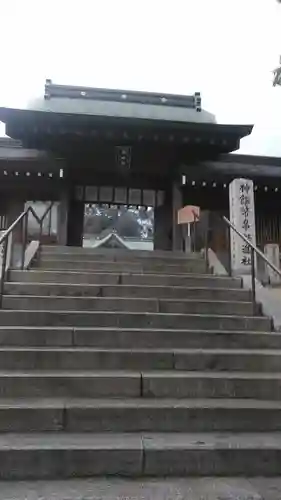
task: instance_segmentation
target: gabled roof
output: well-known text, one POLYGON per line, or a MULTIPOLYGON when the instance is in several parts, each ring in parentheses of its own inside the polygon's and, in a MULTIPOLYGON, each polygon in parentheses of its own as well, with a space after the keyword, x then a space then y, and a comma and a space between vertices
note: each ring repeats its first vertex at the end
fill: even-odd
POLYGON ((120 248, 128 250, 130 250, 130 246, 126 243, 124 239, 115 232, 111 232, 101 239, 96 241, 96 244, 92 247, 96 249, 104 247, 107 248, 120 248))

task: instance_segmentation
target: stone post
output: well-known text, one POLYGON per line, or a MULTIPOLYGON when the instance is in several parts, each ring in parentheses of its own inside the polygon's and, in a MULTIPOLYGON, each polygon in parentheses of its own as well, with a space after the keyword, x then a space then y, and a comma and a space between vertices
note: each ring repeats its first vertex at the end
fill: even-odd
MULTIPOLYGON (((248 179, 234 179, 229 186, 230 210, 230 220, 241 233, 256 246, 255 212, 253 182, 248 179)), ((232 230, 230 230, 231 265, 231 270, 234 275, 240 274, 242 275, 251 274, 251 248, 232 230)))

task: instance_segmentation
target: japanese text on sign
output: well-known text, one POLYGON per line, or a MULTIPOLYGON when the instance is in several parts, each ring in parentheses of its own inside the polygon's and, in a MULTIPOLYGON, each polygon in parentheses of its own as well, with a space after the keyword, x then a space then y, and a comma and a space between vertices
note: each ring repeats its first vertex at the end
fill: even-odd
MULTIPOLYGON (((249 195, 251 188, 248 182, 240 185, 240 194, 239 198, 240 204, 240 212, 242 216, 242 228, 245 232, 244 235, 250 242, 252 239, 250 234, 246 232, 251 229, 251 225, 249 221, 250 209, 251 199, 249 195)), ((241 263, 243 266, 247 266, 251 264, 251 249, 249 245, 243 242, 242 247, 242 252, 241 263)))
MULTIPOLYGON (((248 241, 254 245, 256 244, 255 220, 254 195, 253 181, 249 179, 234 179, 230 184, 229 194, 230 198, 230 220, 235 227, 248 241)), ((233 230, 230 234, 231 261, 232 271, 237 273, 241 272, 246 274, 251 272, 251 258, 252 253, 251 246, 245 241, 233 230)))

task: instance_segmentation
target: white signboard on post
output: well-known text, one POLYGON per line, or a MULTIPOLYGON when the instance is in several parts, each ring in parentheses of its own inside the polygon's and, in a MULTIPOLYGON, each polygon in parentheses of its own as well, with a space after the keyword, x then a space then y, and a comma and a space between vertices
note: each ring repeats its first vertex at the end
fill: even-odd
MULTIPOLYGON (((235 227, 251 242, 256 245, 255 213, 254 198, 254 192, 253 181, 246 179, 236 179, 231 182, 229 187, 230 207, 230 220, 235 227)), ((250 246, 246 244, 244 240, 232 230, 230 230, 231 262, 231 269, 234 274, 251 274, 251 250, 250 246)))

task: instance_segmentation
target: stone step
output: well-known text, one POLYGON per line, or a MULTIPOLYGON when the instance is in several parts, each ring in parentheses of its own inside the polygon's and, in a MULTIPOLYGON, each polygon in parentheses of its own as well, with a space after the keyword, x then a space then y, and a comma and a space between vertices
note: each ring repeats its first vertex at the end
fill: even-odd
POLYGON ((170 500, 174 499, 181 500, 281 500, 281 477, 260 477, 254 478, 234 477, 230 478, 220 477, 191 478, 187 477, 155 478, 151 477, 129 478, 111 477, 110 481, 101 477, 92 477, 94 478, 66 479, 57 481, 49 480, 36 481, 32 480, 24 482, 15 480, 11 481, 1 481, 0 486, 2 495, 1 500, 118 500, 170 500))
POLYGON ((102 348, 140 349, 213 349, 261 349, 265 351, 269 349, 281 349, 281 333, 269 332, 209 330, 182 330, 107 328, 80 328, 64 327, 0 326, 0 346, 45 347, 54 347, 73 346, 102 348))
POLYGON ((101 371, 28 371, 0 371, 0 398, 95 398, 114 397, 123 398, 127 397, 162 398, 197 398, 201 399, 220 398, 256 399, 278 401, 281 397, 281 373, 220 372, 187 372, 171 370, 163 371, 123 371, 119 370, 101 371))
POLYGON ((112 349, 81 347, 47 347, 0 347, 0 365, 2 370, 81 370, 157 370, 216 371, 270 372, 281 372, 281 350, 227 349, 139 349, 122 349, 118 348, 112 349))
POLYGON ((73 432, 209 432, 215 431, 222 432, 264 432, 264 422, 268 432, 281 431, 281 402, 273 402, 245 400, 148 400, 142 399, 121 401, 117 400, 91 400, 87 402, 75 401, 65 403, 66 423, 66 430, 73 432))
MULTIPOLYGON (((238 348, 251 349, 281 349, 281 333, 268 332, 209 330, 192 330, 136 329, 126 329, 74 328, 73 335, 73 341, 75 346, 85 346, 115 348, 170 348, 174 349, 179 348, 201 348, 233 349, 238 348)), ((29 339, 34 342, 38 342, 38 337, 45 339, 44 342, 51 342, 54 337, 51 330, 50 338, 48 335, 48 330, 40 330, 27 328, 29 339)), ((10 342, 13 338, 16 345, 23 338, 22 331, 17 331, 12 335, 9 329, 6 334, 5 326, 3 327, 4 335, 3 342, 10 342)), ((56 340, 66 340, 61 331, 56 331, 56 340)), ((1 328, 0 330, 0 341, 1 339, 1 328)))
POLYGON ((281 472, 281 433, 175 433, 119 434, 115 433, 95 434, 89 433, 73 434, 53 432, 55 433, 17 434, 0 435, 1 479, 56 479, 101 476, 124 476, 129 477, 152 476, 229 476, 278 476, 281 472))
POLYGON ((186 253, 182 251, 174 251, 156 250, 152 251, 144 250, 132 250, 108 248, 91 248, 87 247, 83 248, 79 247, 62 246, 56 245, 50 246, 42 245, 40 254, 44 256, 51 256, 49 255, 58 256, 79 256, 87 255, 91 257, 92 255, 97 256, 97 259, 107 258, 107 260, 121 260, 126 261, 129 259, 147 259, 151 260, 155 259, 180 260, 185 260, 188 258, 202 258, 201 253, 186 253))
POLYGON ((15 372, 3 371, 0 372, 0 398, 54 398, 58 397, 65 398, 77 398, 124 397, 139 397, 141 394, 141 376, 140 372, 134 371, 115 371, 72 371, 68 372, 52 371, 33 371, 29 372, 25 371, 19 371, 15 372))
POLYGON ((281 400, 281 373, 261 373, 239 372, 212 372, 210 371, 198 372, 160 371, 142 373, 142 395, 146 398, 200 398, 204 399, 213 398, 247 398, 267 400, 281 400))
POLYGON ((251 302, 236 302, 212 300, 208 301, 171 299, 133 298, 125 298, 115 297, 111 298, 105 297, 75 297, 47 296, 9 295, 3 297, 2 306, 4 309, 35 310, 33 309, 44 310, 73 311, 121 311, 125 313, 134 312, 176 314, 208 314, 229 315, 250 316, 253 312, 253 306, 251 302))
POLYGON ((138 370, 147 369, 151 370, 164 369, 174 369, 177 363, 172 350, 150 350, 112 349, 67 347, 59 348, 42 348, 0 347, 0 365, 3 370, 73 370, 138 370))
POLYGON ((146 254, 135 254, 135 252, 119 253, 103 252, 98 253, 94 251, 86 252, 84 248, 81 252, 52 252, 40 251, 40 262, 45 262, 55 260, 71 260, 75 261, 82 260, 100 262, 105 261, 113 263, 115 262, 124 263, 133 263, 141 265, 152 265, 156 264, 163 265, 185 265, 186 261, 204 260, 204 257, 199 253, 194 253, 175 255, 158 254, 154 255, 154 252, 149 252, 146 254))
POLYGON ((266 425, 267 432, 281 431, 281 403, 255 400, 223 399, 184 399, 180 400, 172 399, 146 399, 142 398, 132 399, 48 399, 4 399, 0 400, 0 433, 7 432, 48 432, 62 431, 75 433, 80 432, 109 433, 158 432, 263 432, 266 425))
POLYGON ((251 301, 251 292, 247 290, 234 288, 233 289, 225 288, 213 288, 207 287, 205 288, 161 286, 131 285, 95 285, 87 284, 35 283, 22 283, 13 282, 5 284, 5 293, 11 295, 59 296, 88 297, 128 297, 151 298, 191 299, 198 300, 214 300, 223 301, 228 300, 236 302, 251 301))
POLYGON ((42 479, 46 478, 57 479, 72 477, 83 477, 101 475, 135 476, 139 475, 142 468, 142 441, 139 435, 133 436, 121 434, 89 434, 46 433, 36 434, 9 434, 0 436, 0 456, 1 462, 0 479, 42 479))
POLYGON ((272 324, 270 318, 262 317, 221 315, 187 314, 174 314, 130 312, 130 313, 125 312, 99 311, 68 311, 40 310, 0 310, 0 324, 3 326, 34 326, 59 327, 106 327, 121 328, 156 329, 221 330, 257 331, 270 332, 272 324))
POLYGON ((182 263, 173 265, 171 264, 146 261, 142 263, 126 262, 99 261, 79 259, 75 260, 67 259, 61 260, 47 260, 40 262, 35 262, 33 267, 46 270, 67 270, 71 271, 76 270, 84 271, 101 272, 103 271, 108 272, 151 273, 183 274, 192 273, 200 273, 204 274, 206 270, 206 265, 204 260, 194 259, 185 261, 182 263))
POLYGON ((64 285, 69 284, 86 285, 84 284, 109 285, 131 285, 141 286, 139 285, 170 287, 178 286, 204 288, 222 288, 241 289, 241 279, 208 275, 178 275, 158 274, 154 274, 118 273, 110 273, 106 272, 102 273, 86 272, 27 270, 29 271, 15 271, 9 272, 9 278, 11 282, 32 283, 50 283, 54 284, 58 283, 64 285))

